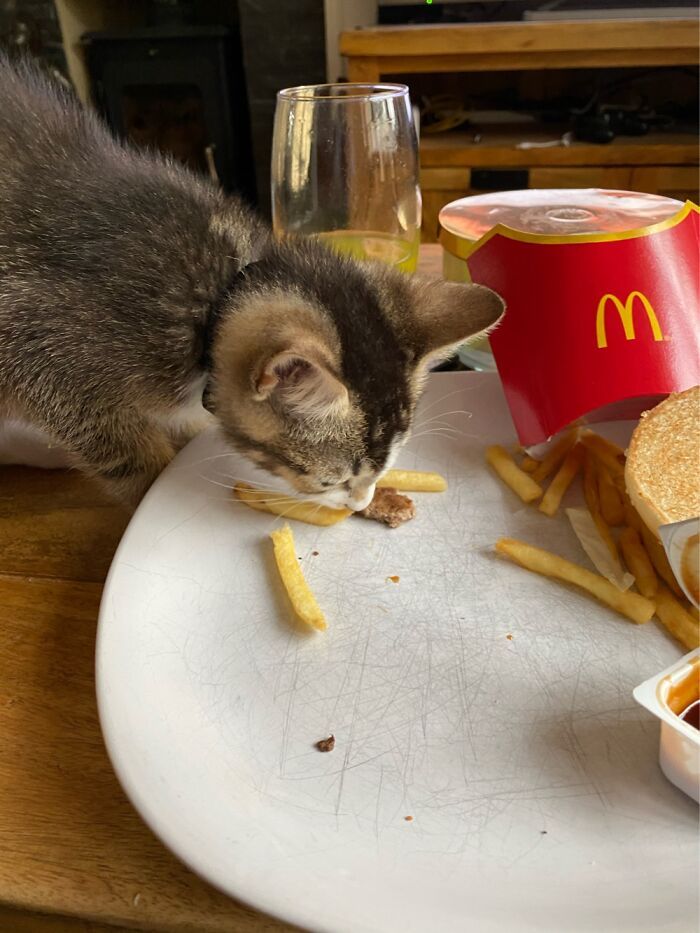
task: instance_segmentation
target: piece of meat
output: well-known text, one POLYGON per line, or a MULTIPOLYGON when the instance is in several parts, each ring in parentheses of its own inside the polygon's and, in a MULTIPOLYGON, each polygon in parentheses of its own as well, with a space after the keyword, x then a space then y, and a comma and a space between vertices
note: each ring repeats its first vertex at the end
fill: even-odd
POLYGON ((363 510, 358 513, 364 517, 384 523, 391 528, 396 528, 401 524, 415 517, 415 505, 410 498, 397 492, 395 488, 377 488, 370 504, 363 510))

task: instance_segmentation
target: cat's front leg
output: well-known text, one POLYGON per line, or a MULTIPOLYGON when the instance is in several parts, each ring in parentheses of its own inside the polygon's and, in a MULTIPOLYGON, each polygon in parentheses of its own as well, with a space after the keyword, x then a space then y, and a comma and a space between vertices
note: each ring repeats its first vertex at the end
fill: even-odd
POLYGON ((186 417, 179 417, 157 422, 157 427, 163 426, 176 451, 182 449, 187 443, 204 430, 218 423, 214 416, 202 408, 200 413, 186 417))
POLYGON ((66 444, 73 454, 76 466, 96 479, 114 497, 132 507, 136 506, 149 487, 174 456, 175 449, 171 440, 164 430, 154 426, 148 419, 122 411, 118 417, 112 417, 100 422, 81 426, 80 435, 70 433, 65 439, 66 444))
POLYGON ((193 382, 188 392, 181 398, 177 404, 164 411, 154 412, 151 417, 157 429, 163 429, 171 440, 176 450, 180 450, 199 433, 217 423, 216 418, 203 406, 203 395, 206 383, 206 375, 193 382))

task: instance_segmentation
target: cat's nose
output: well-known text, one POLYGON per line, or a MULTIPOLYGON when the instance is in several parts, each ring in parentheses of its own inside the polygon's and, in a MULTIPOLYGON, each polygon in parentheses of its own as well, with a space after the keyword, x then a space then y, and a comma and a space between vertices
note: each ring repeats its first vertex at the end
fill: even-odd
POLYGON ((352 493, 348 498, 348 508, 349 508, 355 511, 360 511, 366 508, 370 503, 374 495, 375 487, 374 483, 370 486, 352 493))

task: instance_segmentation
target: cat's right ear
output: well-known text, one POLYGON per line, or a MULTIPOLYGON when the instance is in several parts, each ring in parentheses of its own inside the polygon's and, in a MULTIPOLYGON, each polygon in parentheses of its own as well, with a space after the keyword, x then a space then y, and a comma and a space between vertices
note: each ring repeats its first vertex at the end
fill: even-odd
POLYGON ((481 333, 488 333, 497 325, 505 310, 505 304, 498 294, 485 286, 448 282, 437 279, 422 279, 416 276, 412 281, 415 296, 414 325, 417 335, 417 348, 421 358, 431 363, 448 356, 467 339, 481 333))
POLYGON ((301 349, 292 347, 268 357, 256 370, 253 377, 254 398, 260 402, 271 398, 288 414, 301 420, 321 421, 338 417, 347 411, 348 403, 348 393, 346 387, 331 371, 322 354, 309 347, 301 349))

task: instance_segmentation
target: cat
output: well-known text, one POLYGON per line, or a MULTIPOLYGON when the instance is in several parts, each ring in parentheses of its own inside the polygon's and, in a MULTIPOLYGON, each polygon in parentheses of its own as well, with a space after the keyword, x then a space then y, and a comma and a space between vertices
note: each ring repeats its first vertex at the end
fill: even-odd
POLYGON ((429 366, 473 334, 491 329, 503 313, 502 299, 485 287, 425 280, 379 264, 344 258, 312 238, 274 239, 267 225, 241 202, 169 159, 116 140, 93 112, 26 63, 16 66, 0 59, 0 417, 31 424, 67 452, 71 464, 104 483, 114 495, 133 506, 181 446, 208 423, 216 422, 232 447, 300 493, 335 508, 362 509, 371 500, 375 483, 409 435, 414 411, 429 366))

